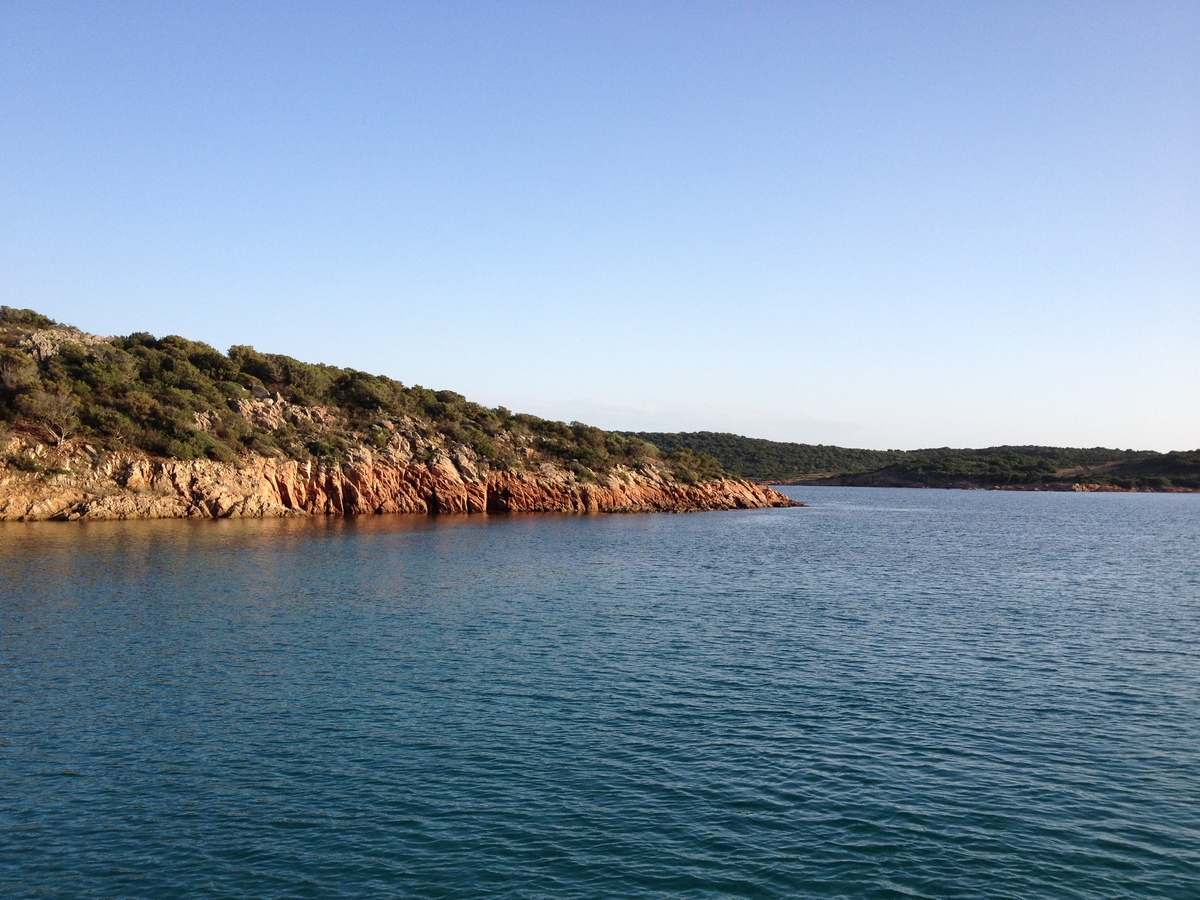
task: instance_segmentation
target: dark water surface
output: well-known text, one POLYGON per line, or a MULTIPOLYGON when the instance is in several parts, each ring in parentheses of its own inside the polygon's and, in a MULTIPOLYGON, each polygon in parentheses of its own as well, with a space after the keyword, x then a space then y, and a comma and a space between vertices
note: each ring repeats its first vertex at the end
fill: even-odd
POLYGON ((792 488, 811 508, 693 515, 11 525, 0 527, 0 896, 211 897, 449 896, 1200 897, 1200 496, 1038 494, 792 488))

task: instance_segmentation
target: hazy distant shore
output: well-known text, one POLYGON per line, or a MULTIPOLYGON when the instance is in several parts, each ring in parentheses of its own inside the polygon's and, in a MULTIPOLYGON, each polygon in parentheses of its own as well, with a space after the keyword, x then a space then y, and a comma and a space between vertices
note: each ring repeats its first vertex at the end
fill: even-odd
POLYGON ((1095 492, 1200 492, 1200 450, 1164 453, 1106 448, 1071 448, 1036 446, 1006 446, 977 449, 876 450, 772 441, 714 432, 670 433, 630 432, 628 436, 643 439, 667 451, 689 450, 713 456, 725 470, 736 476, 776 485, 918 487, 1095 492))
POLYGON ((855 476, 827 475, 805 476, 787 480, 769 480, 760 483, 773 486, 844 487, 879 487, 925 489, 992 490, 1032 492, 1144 493, 1200 493, 1200 488, 1181 486, 1152 486, 1146 485, 1124 486, 1108 483, 1094 483, 1074 481, 1050 482, 1031 484, 992 484, 967 481, 938 481, 922 482, 906 480, 899 478, 877 477, 877 473, 855 476))

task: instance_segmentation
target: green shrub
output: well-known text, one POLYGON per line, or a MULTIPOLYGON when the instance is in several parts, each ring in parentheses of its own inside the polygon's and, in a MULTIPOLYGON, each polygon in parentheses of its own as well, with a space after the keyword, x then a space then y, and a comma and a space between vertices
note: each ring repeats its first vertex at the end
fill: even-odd
POLYGON ((7 325, 19 326, 31 329, 47 329, 55 327, 59 324, 49 317, 28 309, 17 309, 6 306, 0 306, 0 323, 7 325))
POLYGON ((42 472, 43 468, 42 464, 35 458, 24 451, 8 455, 8 465, 19 470, 32 473, 42 472))
POLYGON ((209 458, 216 461, 228 463, 237 463, 238 459, 232 448, 222 442, 214 441, 205 449, 205 455, 209 458))
POLYGON ((676 479, 687 484, 694 484, 700 481, 719 478, 723 476, 724 472, 719 462, 707 454, 696 452, 685 448, 681 448, 671 453, 666 459, 676 479))

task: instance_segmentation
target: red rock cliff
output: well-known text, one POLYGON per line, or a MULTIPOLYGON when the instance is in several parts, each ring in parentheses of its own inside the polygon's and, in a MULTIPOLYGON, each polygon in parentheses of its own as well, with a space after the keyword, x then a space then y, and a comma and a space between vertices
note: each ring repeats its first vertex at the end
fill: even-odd
POLYGON ((459 465, 446 458, 430 463, 407 463, 366 455, 352 463, 334 466, 258 457, 238 465, 211 461, 179 461, 122 453, 100 458, 83 453, 57 462, 59 471, 36 473, 0 468, 0 520, 49 520, 366 514, 389 513, 453 514, 555 511, 578 513, 720 510, 799 506, 772 488, 740 480, 726 479, 684 484, 660 468, 619 469, 598 482, 580 480, 558 467, 543 464, 537 472, 481 470, 462 460, 459 465))

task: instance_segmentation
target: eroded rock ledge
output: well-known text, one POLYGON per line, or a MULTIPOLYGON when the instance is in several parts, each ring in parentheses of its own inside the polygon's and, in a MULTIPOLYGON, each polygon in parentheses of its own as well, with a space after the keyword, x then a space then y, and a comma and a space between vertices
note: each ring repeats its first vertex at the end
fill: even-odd
POLYGON ((259 456, 238 464, 202 460, 182 461, 119 452, 105 456, 79 455, 55 472, 27 472, 9 467, 0 470, 0 521, 160 518, 205 518, 402 513, 419 514, 475 514, 521 512, 564 512, 573 513, 725 510, 801 506, 770 487, 732 478, 683 484, 661 470, 618 470, 599 483, 578 480, 564 470, 546 464, 538 471, 463 471, 448 459, 429 463, 402 463, 391 460, 366 458, 334 467, 259 456))

